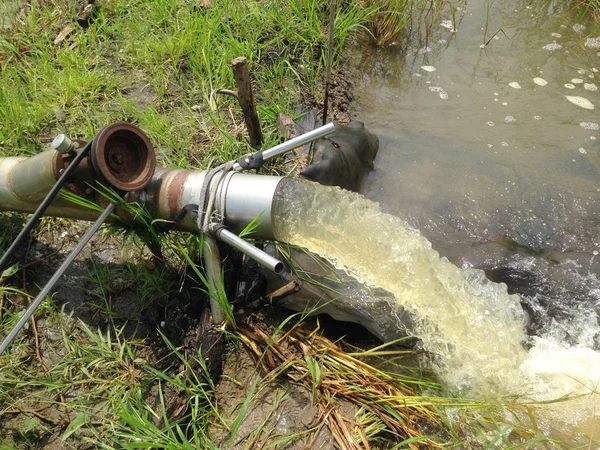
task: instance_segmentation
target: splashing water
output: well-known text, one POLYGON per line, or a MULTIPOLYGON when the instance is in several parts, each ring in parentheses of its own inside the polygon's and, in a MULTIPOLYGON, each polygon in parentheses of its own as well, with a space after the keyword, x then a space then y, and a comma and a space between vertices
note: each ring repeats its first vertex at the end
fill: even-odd
MULTIPOLYGON (((438 254, 427 239, 401 219, 381 212, 379 206, 358 194, 294 179, 286 179, 280 185, 274 201, 274 232, 277 239, 304 247, 327 258, 338 267, 368 285, 385 289, 394 295, 391 307, 397 314, 407 310, 413 319, 408 332, 421 340, 425 349, 434 355, 433 366, 448 386, 465 394, 496 398, 515 395, 533 401, 551 401, 564 396, 578 397, 577 401, 559 402, 546 415, 550 427, 560 423, 561 430, 593 436, 600 425, 600 353, 589 348, 589 336, 583 333, 577 345, 570 346, 560 342, 560 336, 536 337, 528 353, 522 345, 527 338, 524 332, 525 316, 517 296, 507 294, 506 285, 489 282, 481 270, 460 269, 438 254)), ((590 314, 582 312, 580 324, 573 324, 574 330, 589 329, 590 314)), ((390 315, 390 326, 396 325, 390 315)), ((374 303, 365 302, 365 309, 374 303)))
POLYGON ((524 315, 517 296, 507 294, 505 285, 488 282, 482 270, 460 270, 432 249, 430 242, 401 219, 381 212, 378 206, 359 195, 335 188, 329 188, 294 180, 286 180, 279 189, 274 206, 274 231, 277 239, 299 245, 328 258, 337 266, 368 285, 383 288, 394 294, 398 307, 408 310, 414 318, 414 329, 410 332, 422 341, 425 349, 437 356, 436 364, 440 373, 448 383, 461 389, 482 389, 490 392, 501 391, 516 378, 514 372, 527 356, 521 344, 525 338, 523 329, 524 315))

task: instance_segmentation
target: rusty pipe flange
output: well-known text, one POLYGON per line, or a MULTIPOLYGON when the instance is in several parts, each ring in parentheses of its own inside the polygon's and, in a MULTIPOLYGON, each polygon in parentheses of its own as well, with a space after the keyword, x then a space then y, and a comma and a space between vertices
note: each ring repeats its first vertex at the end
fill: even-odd
POLYGON ((89 160, 91 166, 94 172, 101 180, 106 182, 116 189, 123 191, 133 191, 141 189, 149 182, 155 172, 156 159, 153 147, 145 133, 136 126, 124 122, 109 125, 101 129, 93 139, 89 160))

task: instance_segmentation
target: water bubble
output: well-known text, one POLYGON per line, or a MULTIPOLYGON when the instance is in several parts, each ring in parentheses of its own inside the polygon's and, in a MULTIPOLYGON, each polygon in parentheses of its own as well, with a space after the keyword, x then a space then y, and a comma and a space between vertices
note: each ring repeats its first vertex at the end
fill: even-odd
POLYGON ((574 85, 570 83, 565 83, 564 86, 565 87, 569 89, 575 89, 575 85, 574 85))
POLYGON ((585 83, 583 88, 589 91, 597 91, 598 89, 598 87, 593 83, 585 83))
POLYGON ((570 81, 574 84, 582 84, 583 82, 583 80, 579 78, 574 78, 570 81))
POLYGON ((515 89, 521 89, 521 87, 519 83, 515 81, 509 83, 509 86, 515 89))
POLYGON ((422 77, 422 74, 418 73, 413 73, 413 76, 418 77, 422 77))
POLYGON ((595 68, 593 68, 590 70, 594 73, 598 73, 598 69, 594 67, 595 68))
POLYGON ((438 92, 439 94, 440 99, 445 100, 449 98, 449 96, 447 92, 441 87, 437 86, 429 86, 429 90, 432 92, 438 92))
POLYGON ((438 42, 439 44, 444 45, 448 43, 449 42, 445 39, 442 39, 438 40, 438 42))
POLYGON ((444 20, 440 23, 440 27, 441 26, 452 31, 455 31, 454 28, 453 22, 450 20, 444 20))
POLYGON ((433 72, 437 70, 434 66, 421 66, 421 69, 427 72, 433 72))
POLYGON ((552 37, 559 38, 560 38, 563 36, 559 33, 551 33, 552 37))
POLYGON ((534 115, 533 118, 535 120, 542 120, 542 117, 538 115, 534 115))
POLYGON ((600 37, 593 38, 589 37, 591 38, 587 38, 584 43, 584 46, 590 48, 600 48, 600 37))
POLYGON ((490 121, 486 122, 487 125, 491 127, 492 127, 496 124, 494 122, 490 121))
POLYGON ((562 45, 559 44, 555 42, 554 43, 548 44, 541 48, 548 51, 553 51, 557 50, 562 49, 562 45))
POLYGON ((586 74, 586 70, 584 69, 580 69, 576 72, 581 75, 582 75, 586 74))
POLYGON ((488 144, 487 145, 488 148, 492 148, 493 146, 494 145, 490 143, 488 144))
POLYGON ((576 32, 580 32, 586 29, 586 27, 584 25, 580 24, 574 24, 572 27, 572 29, 576 32))
POLYGON ((493 93, 494 96, 498 96, 500 94, 496 92, 493 93))
POLYGON ((506 116, 504 120, 505 123, 513 123, 517 121, 515 117, 510 115, 508 116, 506 116))
POLYGON ((591 130, 595 131, 600 130, 600 126, 598 123, 590 122, 580 122, 579 126, 580 125, 583 128, 587 130, 591 130))
POLYGON ((536 85, 542 86, 546 86, 548 83, 546 80, 540 77, 536 77, 532 79, 536 85))
POLYGON ((565 96, 568 101, 582 108, 590 110, 594 110, 595 108, 594 104, 589 100, 586 98, 578 96, 565 96))
POLYGON ((588 138, 591 140, 596 140, 597 139, 595 135, 594 137, 593 135, 588 138))
POLYGON ((509 144, 507 142, 503 141, 504 142, 501 142, 502 147, 509 147, 509 144))
POLYGON ((587 152, 584 148, 580 148, 578 149, 581 154, 587 154, 587 152))
POLYGON ((429 46, 422 48, 418 50, 418 54, 420 55, 431 52, 432 51, 431 47, 427 47, 429 46))
POLYGON ((507 106, 509 104, 506 102, 502 102, 503 107, 504 106, 507 106))

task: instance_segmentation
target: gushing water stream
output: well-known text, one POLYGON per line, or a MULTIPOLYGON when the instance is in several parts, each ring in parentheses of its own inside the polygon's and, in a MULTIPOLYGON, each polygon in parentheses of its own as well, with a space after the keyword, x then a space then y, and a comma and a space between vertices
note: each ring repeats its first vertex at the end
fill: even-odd
POLYGON ((409 333, 421 340, 425 349, 433 355, 435 368, 444 381, 453 389, 472 395, 496 398, 527 395, 532 400, 548 400, 569 394, 586 395, 585 399, 569 406, 561 405, 562 415, 553 419, 567 420, 583 429, 600 425, 600 401, 597 386, 600 381, 600 354, 588 348, 572 348, 540 337, 528 353, 523 345, 527 338, 524 332, 525 316, 517 296, 508 294, 505 285, 489 282, 482 271, 473 269, 460 269, 438 254, 427 239, 401 219, 382 212, 378 205, 355 193, 296 180, 284 180, 276 194, 274 206, 274 232, 278 240, 302 246, 327 258, 337 266, 368 285, 385 289, 395 296, 392 311, 408 310, 414 319, 409 333))

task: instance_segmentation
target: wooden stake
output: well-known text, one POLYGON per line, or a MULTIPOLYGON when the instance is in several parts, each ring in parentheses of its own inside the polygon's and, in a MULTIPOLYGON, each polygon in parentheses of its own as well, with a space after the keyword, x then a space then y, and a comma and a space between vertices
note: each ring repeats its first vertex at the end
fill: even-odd
POLYGON ((248 63, 246 57, 237 57, 231 62, 238 91, 238 100, 243 112, 244 119, 252 147, 259 149, 262 143, 263 138, 253 96, 248 67, 248 63))

